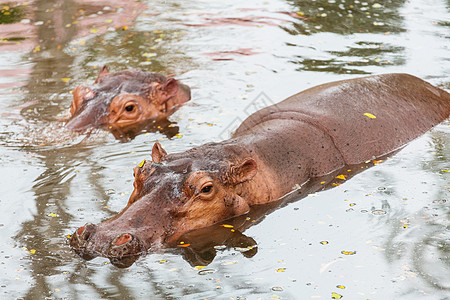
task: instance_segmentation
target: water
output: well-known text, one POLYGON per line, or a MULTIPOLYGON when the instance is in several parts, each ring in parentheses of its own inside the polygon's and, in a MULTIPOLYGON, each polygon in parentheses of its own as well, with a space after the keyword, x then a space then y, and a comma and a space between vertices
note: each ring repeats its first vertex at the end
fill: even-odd
POLYGON ((18 7, 8 3, 10 14, 3 8, 0 25, 0 165, 0 294, 2 298, 60 298, 231 299, 329 299, 336 293, 348 299, 450 299, 449 174, 450 130, 448 121, 416 140, 394 156, 332 189, 316 193, 275 210, 246 230, 241 238, 257 246, 246 255, 242 248, 216 247, 207 268, 199 269, 188 254, 170 249, 142 257, 129 268, 119 269, 102 257, 86 262, 71 251, 66 236, 87 222, 98 222, 115 214, 124 207, 132 190, 132 168, 149 155, 154 142, 159 141, 169 153, 182 151, 206 142, 226 139, 245 117, 260 108, 317 84, 369 74, 400 72, 412 74, 450 90, 449 3, 441 0, 381 1, 230 1, 224 2, 134 1, 79 1, 34 1, 18 7), (68 132, 59 121, 70 105, 72 88, 87 80, 91 83, 104 63, 113 71, 136 67, 173 75, 192 87, 192 100, 169 119, 178 127, 178 136, 169 139, 163 131, 143 134, 125 144, 107 132, 98 131, 88 136, 68 132))

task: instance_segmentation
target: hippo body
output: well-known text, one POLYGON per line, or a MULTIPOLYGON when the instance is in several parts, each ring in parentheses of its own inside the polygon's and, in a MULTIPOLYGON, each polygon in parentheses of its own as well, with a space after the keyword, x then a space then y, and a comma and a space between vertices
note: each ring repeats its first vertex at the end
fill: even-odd
POLYGON ((69 119, 65 127, 77 131, 82 131, 88 128, 95 128, 102 127, 110 130, 118 135, 131 129, 139 130, 149 122, 165 119, 184 103, 190 100, 190 89, 173 78, 167 78, 161 74, 137 70, 127 70, 111 73, 105 65, 101 70, 96 80, 92 86, 81 85, 74 89, 72 103, 69 113, 69 119))
POLYGON ((410 75, 402 74, 388 74, 328 83, 306 90, 279 103, 258 111, 245 120, 230 139, 217 143, 209 143, 181 153, 167 154, 158 142, 152 149, 152 162, 146 162, 134 169, 135 180, 133 192, 126 207, 117 216, 96 225, 87 224, 76 231, 72 237, 71 244, 78 253, 101 255, 116 259, 138 254, 162 246, 174 246, 180 236, 193 230, 211 225, 227 219, 247 213, 252 205, 263 204, 276 200, 313 178, 323 176, 348 165, 356 164, 383 156, 396 150, 450 116, 450 94, 410 75))

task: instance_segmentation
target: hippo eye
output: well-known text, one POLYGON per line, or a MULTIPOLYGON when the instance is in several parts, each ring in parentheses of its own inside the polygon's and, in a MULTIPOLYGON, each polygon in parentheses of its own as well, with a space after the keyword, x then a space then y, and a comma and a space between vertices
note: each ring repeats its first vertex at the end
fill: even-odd
POLYGON ((126 111, 128 112, 132 112, 133 111, 135 106, 133 105, 135 104, 129 104, 131 105, 127 105, 125 108, 126 111))
POLYGON ((212 185, 208 185, 206 186, 201 189, 201 193, 205 193, 206 194, 210 192, 211 192, 213 186, 212 185))

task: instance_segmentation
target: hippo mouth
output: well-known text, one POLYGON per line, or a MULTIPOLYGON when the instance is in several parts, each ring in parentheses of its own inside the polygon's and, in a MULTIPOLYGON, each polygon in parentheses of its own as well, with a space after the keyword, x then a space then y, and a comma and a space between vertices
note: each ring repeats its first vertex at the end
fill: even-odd
POLYGON ((69 243, 73 250, 81 257, 86 260, 90 260, 96 257, 104 257, 109 259, 113 265, 123 268, 129 267, 141 256, 146 253, 144 245, 136 236, 130 233, 121 233, 112 238, 108 238, 97 234, 97 226, 89 223, 77 229, 70 238, 69 243))

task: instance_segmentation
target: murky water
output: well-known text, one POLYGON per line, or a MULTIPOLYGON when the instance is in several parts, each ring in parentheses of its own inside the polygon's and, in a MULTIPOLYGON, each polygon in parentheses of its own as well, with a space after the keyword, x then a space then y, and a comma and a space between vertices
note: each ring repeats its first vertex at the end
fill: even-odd
POLYGON ((248 254, 234 244, 215 248, 198 256, 169 249, 140 258, 129 268, 119 269, 102 257, 86 262, 71 251, 66 236, 86 222, 98 222, 115 214, 124 207, 132 190, 132 168, 149 155, 154 142, 159 141, 169 153, 182 151, 207 142, 225 139, 247 115, 262 107, 317 84, 369 74, 396 72, 410 73, 450 90, 450 3, 442 0, 381 1, 322 0, 312 1, 141 1, 90 1, 39 1, 12 3, 0 5, 0 197, 0 294, 2 299, 83 298, 206 299, 329 299, 340 295, 347 299, 450 299, 450 198, 450 130, 448 121, 416 140, 394 156, 334 188, 316 193, 283 206, 257 221, 238 237, 244 246, 256 246, 248 254), (169 139, 163 131, 139 135, 127 144, 117 140, 108 132, 98 131, 88 136, 68 132, 59 120, 70 105, 72 88, 87 80, 91 83, 104 63, 113 71, 129 68, 139 68, 174 75, 192 87, 192 100, 170 117, 179 134, 169 139), (199 263, 208 264, 204 269, 195 268, 199 263))

